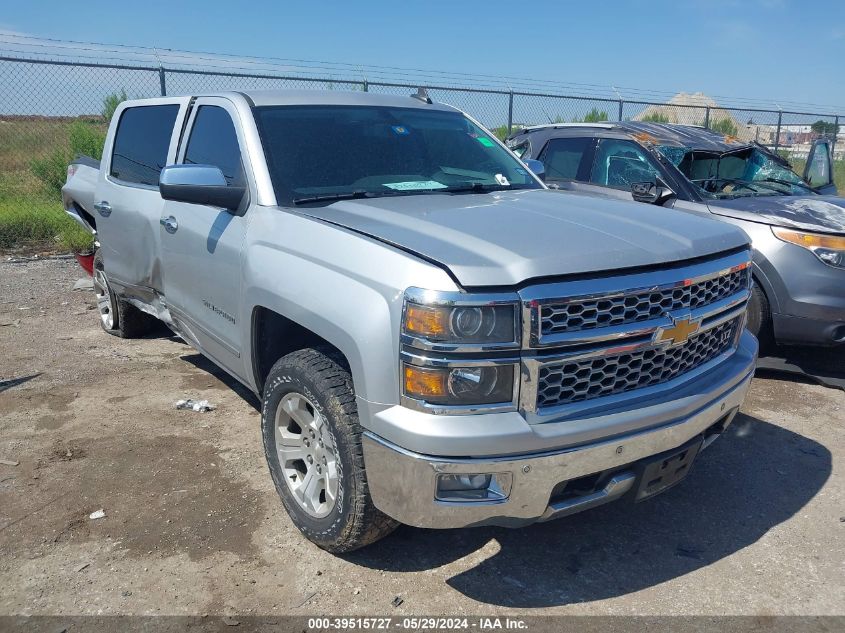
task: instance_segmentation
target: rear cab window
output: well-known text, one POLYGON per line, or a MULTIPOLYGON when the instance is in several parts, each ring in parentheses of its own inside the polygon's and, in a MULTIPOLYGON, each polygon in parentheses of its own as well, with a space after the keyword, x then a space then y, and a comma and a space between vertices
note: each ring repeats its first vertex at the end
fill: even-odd
POLYGON ((113 144, 109 176, 124 183, 152 186, 158 186, 160 172, 166 163, 172 132, 179 110, 178 104, 129 107, 123 111, 119 121, 113 144))

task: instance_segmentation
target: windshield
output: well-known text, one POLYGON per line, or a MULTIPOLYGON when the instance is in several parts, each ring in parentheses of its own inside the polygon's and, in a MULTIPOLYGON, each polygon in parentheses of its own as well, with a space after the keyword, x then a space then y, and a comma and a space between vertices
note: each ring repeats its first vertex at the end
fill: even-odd
POLYGON ((255 108, 255 115, 273 184, 279 204, 300 204, 350 198, 427 193, 452 193, 509 189, 542 188, 535 178, 505 149, 492 139, 488 133, 458 112, 372 106, 309 106, 269 106, 255 108))
POLYGON ((658 146, 657 149, 677 167, 706 197, 723 198, 769 195, 805 195, 813 192, 812 188, 785 163, 778 160, 756 147, 750 146, 728 152, 720 153, 668 146, 658 146))

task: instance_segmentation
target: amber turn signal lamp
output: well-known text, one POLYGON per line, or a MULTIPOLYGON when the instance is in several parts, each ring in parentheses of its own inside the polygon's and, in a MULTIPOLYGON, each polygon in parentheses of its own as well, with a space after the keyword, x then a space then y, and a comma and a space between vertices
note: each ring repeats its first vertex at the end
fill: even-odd
POLYGON ((416 366, 404 365, 404 390, 406 395, 422 399, 434 397, 444 397, 447 393, 447 382, 448 370, 426 368, 416 366))
POLYGON ((809 249, 818 248, 823 248, 841 250, 845 250, 845 238, 839 236, 795 231, 778 227, 773 227, 774 234, 780 239, 809 249))

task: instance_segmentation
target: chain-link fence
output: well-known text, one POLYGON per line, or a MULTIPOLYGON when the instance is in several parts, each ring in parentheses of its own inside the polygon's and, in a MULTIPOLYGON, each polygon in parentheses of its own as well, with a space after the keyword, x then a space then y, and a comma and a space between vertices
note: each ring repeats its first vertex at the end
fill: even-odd
MULTIPOLYGON (((84 248, 90 239, 63 215, 58 193, 65 179, 67 163, 78 153, 99 158, 108 121, 117 104, 124 99, 233 90, 284 89, 356 90, 406 95, 417 90, 419 83, 395 83, 231 71, 224 67, 204 70, 62 61, 0 56, 0 187, 0 251, 39 247, 68 250, 84 248)), ((705 126, 747 142, 755 141, 776 150, 800 167, 806 158, 812 141, 822 135, 835 139, 845 119, 835 115, 726 107, 690 98, 673 99, 665 103, 596 97, 465 87, 426 85, 431 98, 466 111, 502 138, 520 128, 536 124, 637 120, 705 126)), ((839 186, 845 191, 845 142, 834 148, 839 186)))

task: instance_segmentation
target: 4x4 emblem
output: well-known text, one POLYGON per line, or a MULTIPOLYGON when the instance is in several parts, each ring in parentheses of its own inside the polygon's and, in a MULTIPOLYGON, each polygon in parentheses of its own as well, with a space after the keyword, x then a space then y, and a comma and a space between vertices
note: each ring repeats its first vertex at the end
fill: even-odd
POLYGON ((668 343, 669 346, 675 346, 683 344, 693 335, 699 331, 702 319, 693 319, 690 315, 680 316, 675 316, 667 312, 666 315, 672 322, 671 326, 658 328, 655 332, 653 338, 653 343, 668 343))

